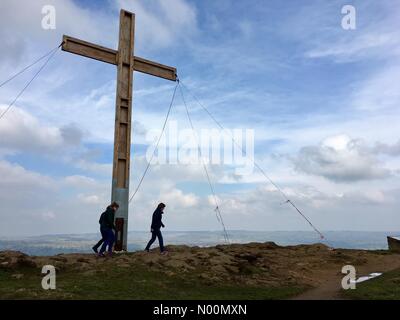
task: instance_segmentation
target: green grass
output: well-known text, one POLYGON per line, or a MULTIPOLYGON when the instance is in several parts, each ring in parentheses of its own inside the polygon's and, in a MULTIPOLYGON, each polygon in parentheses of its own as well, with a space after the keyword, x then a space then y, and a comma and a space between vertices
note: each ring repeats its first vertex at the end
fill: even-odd
POLYGON ((362 283, 358 284, 355 290, 348 290, 343 293, 344 298, 359 300, 400 300, 400 269, 398 269, 393 271, 386 273, 379 277, 362 283))
POLYGON ((224 285, 209 285, 203 281, 195 274, 191 274, 168 276, 141 266, 133 266, 129 268, 114 268, 112 272, 104 272, 97 270, 89 274, 72 272, 60 272, 57 276, 57 290, 42 290, 41 285, 42 276, 39 271, 26 269, 17 271, 25 275, 21 280, 14 279, 9 271, 0 270, 0 299, 131 299, 137 300, 144 299, 176 300, 195 299, 220 300, 240 299, 257 300, 286 299, 300 294, 306 288, 294 287, 282 287, 278 288, 262 287, 252 287, 241 285, 228 284, 224 285))

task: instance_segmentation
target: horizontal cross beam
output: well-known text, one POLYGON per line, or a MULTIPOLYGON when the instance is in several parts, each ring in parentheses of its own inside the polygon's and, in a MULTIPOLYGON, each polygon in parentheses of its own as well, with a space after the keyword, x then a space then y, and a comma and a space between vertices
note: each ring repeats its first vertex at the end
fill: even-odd
MULTIPOLYGON (((117 57, 118 51, 68 36, 64 35, 63 38, 62 50, 111 64, 117 65, 118 61, 117 57)), ((177 81, 176 68, 164 65, 148 60, 134 56, 133 70, 173 81, 177 81)))

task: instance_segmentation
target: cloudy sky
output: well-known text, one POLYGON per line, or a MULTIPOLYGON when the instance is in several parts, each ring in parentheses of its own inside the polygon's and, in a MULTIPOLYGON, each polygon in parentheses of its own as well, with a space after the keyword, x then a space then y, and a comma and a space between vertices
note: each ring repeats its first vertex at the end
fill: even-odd
MULTIPOLYGON (((400 2, 393 0, 369 1, 341 1, 253 0, 245 1, 223 0, 105 0, 101 1, 75 0, 1 0, 0 5, 0 83, 57 45, 65 34, 113 48, 117 46, 119 10, 123 8, 136 13, 136 32, 135 55, 177 67, 180 78, 224 126, 231 129, 253 129, 255 133, 255 157, 258 163, 321 230, 400 230, 400 128, 400 2), (341 8, 347 4, 356 7, 356 30, 343 30, 341 8), (42 7, 49 4, 56 8, 56 30, 42 29, 42 7)), ((0 121, 0 236, 97 232, 99 214, 110 200, 116 71, 114 66, 59 51, 35 81, 0 121)), ((165 222, 169 230, 220 230, 206 178, 201 165, 161 164, 152 167, 130 208, 129 230, 147 230, 153 208, 160 200, 167 203, 165 222)), ((240 176, 232 165, 211 165, 209 169, 227 228, 253 230, 310 230, 308 224, 290 207, 283 204, 280 195, 258 171, 240 176)), ((161 128, 174 87, 174 83, 135 72, 133 115, 131 190, 135 187, 146 165, 146 152, 151 144, 149 133, 161 128)), ((40 67, 40 63, 0 89, 0 111, 4 110, 40 67)), ((197 129, 217 128, 189 95, 187 99, 197 129)), ((181 129, 189 128, 182 100, 178 94, 170 117, 181 129)))

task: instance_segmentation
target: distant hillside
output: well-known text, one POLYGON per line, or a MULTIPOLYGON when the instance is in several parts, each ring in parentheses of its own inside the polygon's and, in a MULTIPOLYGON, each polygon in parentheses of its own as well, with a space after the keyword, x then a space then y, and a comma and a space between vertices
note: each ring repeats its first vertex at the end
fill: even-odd
POLYGON ((168 246, 169 254, 165 256, 160 255, 156 248, 151 253, 139 252, 118 254, 111 258, 98 258, 92 254, 63 254, 47 257, 28 256, 19 252, 9 251, 0 252, 0 299, 285 299, 295 297, 317 298, 320 293, 322 298, 335 299, 343 297, 340 287, 342 266, 349 264, 354 265, 360 275, 400 269, 400 255, 385 251, 337 250, 333 251, 321 244, 281 247, 272 242, 228 245, 222 245, 206 248, 182 246, 168 246), (41 287, 41 267, 48 264, 55 266, 57 273, 57 289, 45 291, 41 287))
MULTIPOLYGON (((62 253, 90 253, 92 245, 97 242, 100 236, 97 232, 92 234, 78 234, 48 235, 20 238, 0 238, 0 251, 5 250, 20 251, 30 255, 45 255, 49 256, 62 253)), ((280 245, 312 244, 320 240, 316 232, 304 231, 252 231, 230 230, 229 233, 231 243, 243 243, 272 241, 280 245)), ((373 250, 382 249, 387 249, 387 235, 400 233, 382 232, 338 231, 328 231, 324 233, 329 241, 329 245, 337 248, 354 249, 369 249, 373 250)), ((164 234, 166 243, 173 245, 183 245, 207 247, 224 243, 224 238, 221 232, 217 231, 165 231, 164 234)), ((128 237, 128 248, 130 252, 143 249, 149 239, 149 232, 139 231, 130 231, 128 237)))

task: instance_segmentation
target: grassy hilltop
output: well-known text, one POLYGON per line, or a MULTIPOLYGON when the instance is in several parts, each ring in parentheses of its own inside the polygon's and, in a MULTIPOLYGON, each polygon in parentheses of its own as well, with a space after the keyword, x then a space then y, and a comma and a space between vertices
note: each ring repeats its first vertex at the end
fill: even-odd
POLYGON ((170 254, 162 257, 155 248, 151 253, 139 252, 120 254, 111 258, 101 259, 89 254, 70 254, 47 257, 32 257, 19 252, 8 251, 0 252, 0 299, 287 299, 291 298, 306 299, 342 299, 365 299, 379 298, 400 299, 399 279, 400 273, 400 256, 385 251, 339 250, 332 251, 322 244, 281 247, 273 243, 249 243, 251 244, 223 245, 207 248, 180 246, 169 246, 170 254), (355 265, 360 276, 372 272, 381 272, 392 271, 377 279, 358 286, 356 291, 342 292, 340 286, 342 276, 341 269, 346 264, 355 265), (47 264, 55 266, 57 271, 57 290, 46 290, 41 289, 41 267, 47 264))

